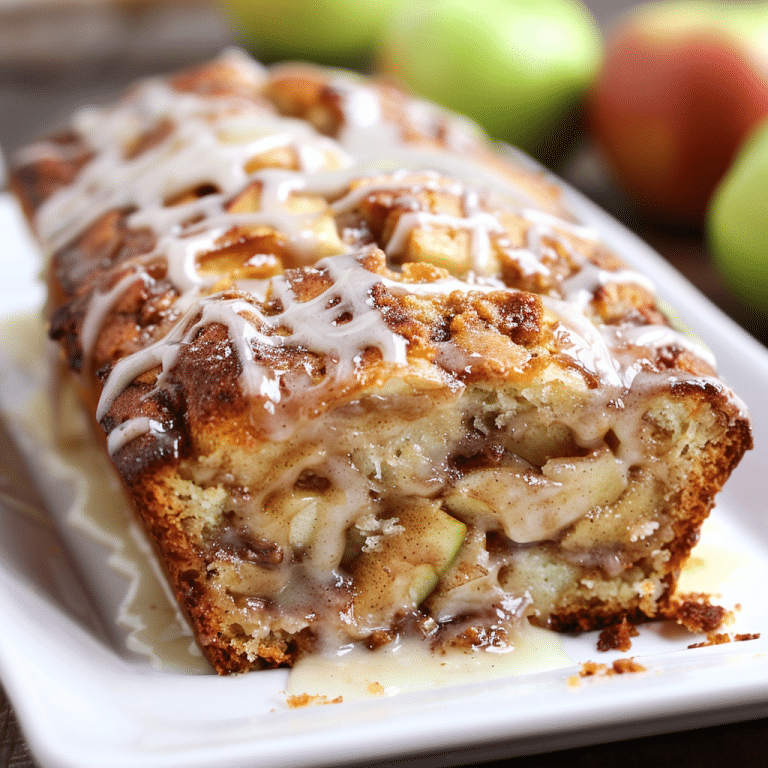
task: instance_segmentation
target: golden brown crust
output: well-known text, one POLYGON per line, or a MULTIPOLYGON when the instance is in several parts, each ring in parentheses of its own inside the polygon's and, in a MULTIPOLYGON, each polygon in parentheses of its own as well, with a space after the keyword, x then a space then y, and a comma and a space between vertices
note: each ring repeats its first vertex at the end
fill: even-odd
POLYGON ((495 152, 474 128, 388 85, 296 65, 267 70, 228 56, 164 81, 137 86, 114 110, 80 118, 77 130, 30 147, 12 175, 12 184, 50 257, 50 329, 106 439, 108 448, 206 656, 220 673, 283 665, 340 634, 374 647, 402 632, 418 632, 448 646, 503 644, 516 620, 567 630, 608 627, 669 613, 676 578, 718 491, 751 443, 749 420, 735 396, 718 380, 707 352, 670 326, 647 283, 566 212, 557 184, 495 152), (455 551, 439 544, 455 536, 455 551))

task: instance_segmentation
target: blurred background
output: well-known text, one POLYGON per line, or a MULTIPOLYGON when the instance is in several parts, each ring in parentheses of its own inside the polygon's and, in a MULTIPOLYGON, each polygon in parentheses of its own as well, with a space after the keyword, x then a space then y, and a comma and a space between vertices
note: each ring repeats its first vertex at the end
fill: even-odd
POLYGON ((76 106, 110 99, 137 77, 166 71, 211 57, 227 45, 244 45, 263 61, 303 58, 385 74, 421 94, 472 115, 495 137, 517 145, 538 157, 648 241, 731 316, 765 344, 768 340, 768 215, 759 204, 768 183, 768 135, 750 164, 730 186, 717 211, 711 203, 714 191, 768 111, 768 3, 652 1, 647 13, 630 13, 630 0, 295 0, 0 0, 0 145, 8 156, 25 142, 62 124, 76 106))
MULTIPOLYGON (((394 78, 416 92, 474 116, 495 138, 523 147, 645 239, 724 311, 766 345, 768 339, 768 1, 711 3, 656 0, 637 11, 629 0, 219 0, 0 0, 0 146, 7 157, 26 142, 63 124, 77 106, 110 100, 137 77, 161 73, 212 57, 227 45, 242 45, 264 61, 304 58, 394 78)), ((517 760, 519 766, 642 764, 717 766, 736 760, 742 766, 765 766, 768 721, 753 722, 517 760)), ((14 718, 0 688, 0 768, 27 768, 31 763, 14 718)))

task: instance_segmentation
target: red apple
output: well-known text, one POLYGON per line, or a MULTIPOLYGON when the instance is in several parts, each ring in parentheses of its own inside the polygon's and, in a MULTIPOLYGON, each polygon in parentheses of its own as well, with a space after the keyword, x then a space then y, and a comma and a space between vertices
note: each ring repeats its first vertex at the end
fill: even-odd
POLYGON ((660 219, 681 224, 701 224, 713 190, 730 165, 745 136, 768 112, 768 2, 658 2, 642 6, 629 13, 608 37, 604 67, 589 96, 588 113, 593 134, 621 186, 640 208, 660 219))

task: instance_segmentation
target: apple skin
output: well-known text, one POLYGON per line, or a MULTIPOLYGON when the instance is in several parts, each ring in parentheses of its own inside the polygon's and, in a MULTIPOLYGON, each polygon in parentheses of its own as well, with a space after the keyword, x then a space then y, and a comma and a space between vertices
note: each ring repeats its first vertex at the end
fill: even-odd
POLYGON ((513 144, 530 153, 540 155, 545 144, 552 141, 552 131, 572 114, 598 70, 602 55, 602 36, 587 9, 576 0, 444 0, 440 1, 418 0, 399 5, 384 32, 376 61, 378 70, 396 80, 415 93, 474 119, 493 137, 513 144))
POLYGON ((588 120, 591 131, 619 183, 642 211, 659 221, 684 225, 701 225, 712 193, 747 134, 768 112, 768 69, 764 41, 768 31, 768 3, 660 2, 641 6, 628 14, 607 38, 605 64, 588 97, 588 120))
POLYGON ((370 57, 382 28, 389 16, 392 8, 402 0, 221 0, 221 4, 243 41, 256 57, 265 62, 298 59, 324 64, 353 66, 363 63, 370 57))
POLYGON ((768 119, 758 125, 742 146, 735 161, 715 190, 707 215, 707 232, 709 249, 727 284, 743 304, 768 313, 768 207, 765 202, 768 188, 768 119))

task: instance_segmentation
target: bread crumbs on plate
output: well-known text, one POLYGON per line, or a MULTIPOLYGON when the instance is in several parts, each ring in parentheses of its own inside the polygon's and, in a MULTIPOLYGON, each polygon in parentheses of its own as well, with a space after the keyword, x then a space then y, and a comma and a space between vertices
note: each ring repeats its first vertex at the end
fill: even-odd
POLYGON ((631 649, 631 638, 639 635, 637 628, 624 617, 620 623, 607 627, 600 632, 597 643, 597 650, 603 652, 611 650, 618 650, 622 652, 626 652, 631 649))
POLYGON ((692 644, 687 647, 691 649, 706 647, 734 642, 741 642, 759 639, 761 633, 744 633, 736 634, 732 637, 726 633, 709 632, 707 636, 707 640, 702 642, 692 644))
POLYGON ((312 705, 338 704, 343 702, 343 697, 339 696, 332 699, 324 695, 312 695, 304 693, 305 694, 292 695, 287 697, 286 702, 290 709, 296 709, 312 705))
POLYGON ((631 657, 617 659, 611 664, 606 664, 589 661, 583 662, 578 674, 568 678, 568 685, 571 687, 578 687, 581 682, 581 678, 590 677, 609 677, 622 674, 642 672, 647 671, 646 667, 640 664, 631 657))
POLYGON ((667 618, 672 619, 693 633, 708 632, 713 632, 727 623, 732 623, 735 618, 733 612, 728 611, 723 607, 712 603, 710 595, 699 593, 689 593, 687 594, 676 595, 666 613, 667 618))

